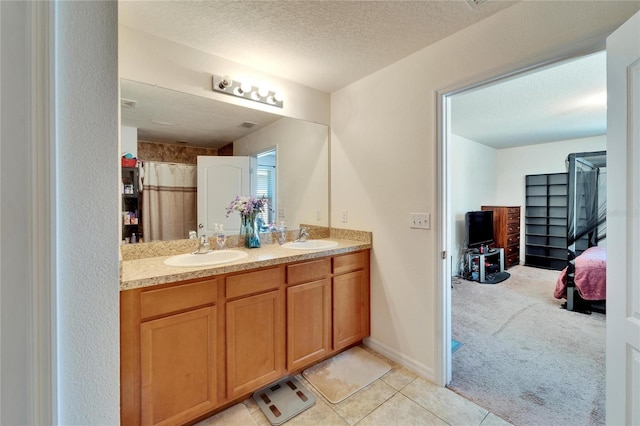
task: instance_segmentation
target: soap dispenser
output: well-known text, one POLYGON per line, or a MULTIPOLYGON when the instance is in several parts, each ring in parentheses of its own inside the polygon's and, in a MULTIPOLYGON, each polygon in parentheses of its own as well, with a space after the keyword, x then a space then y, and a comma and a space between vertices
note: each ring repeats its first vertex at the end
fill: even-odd
POLYGON ((284 221, 281 221, 280 224, 279 237, 278 241, 280 245, 284 244, 286 241, 286 233, 287 229, 286 225, 284 221))
POLYGON ((222 224, 221 223, 217 229, 216 242, 216 249, 221 250, 227 249, 226 248, 226 237, 225 232, 222 224))

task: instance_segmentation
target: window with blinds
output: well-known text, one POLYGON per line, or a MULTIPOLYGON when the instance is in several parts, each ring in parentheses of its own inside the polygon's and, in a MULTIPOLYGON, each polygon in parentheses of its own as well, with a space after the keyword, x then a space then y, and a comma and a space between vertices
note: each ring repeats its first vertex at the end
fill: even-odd
POLYGON ((260 165, 259 163, 257 173, 257 198, 261 198, 263 197, 267 199, 267 206, 264 211, 260 216, 264 224, 267 225, 275 222, 274 200, 275 188, 275 167, 268 165, 260 165))

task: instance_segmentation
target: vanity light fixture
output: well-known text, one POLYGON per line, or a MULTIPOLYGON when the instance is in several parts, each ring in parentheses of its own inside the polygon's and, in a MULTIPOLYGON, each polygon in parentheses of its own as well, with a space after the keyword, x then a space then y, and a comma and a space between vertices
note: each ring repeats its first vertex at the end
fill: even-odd
POLYGON ((213 75, 213 90, 216 92, 220 92, 238 97, 263 103, 281 108, 283 108, 283 96, 279 93, 268 89, 264 87, 258 87, 246 82, 242 82, 235 80, 228 76, 213 75))

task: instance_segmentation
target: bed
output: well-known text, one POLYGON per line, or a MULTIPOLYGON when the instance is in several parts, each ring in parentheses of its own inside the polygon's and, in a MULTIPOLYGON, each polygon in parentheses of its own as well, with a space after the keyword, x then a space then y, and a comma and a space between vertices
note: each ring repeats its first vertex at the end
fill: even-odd
POLYGON ((602 244, 606 237, 606 151, 569 154, 567 158, 568 184, 567 209, 567 267, 563 269, 557 280, 554 296, 559 299, 566 298, 565 309, 589 314, 593 311, 605 313, 606 289, 606 249, 602 244))
MULTIPOLYGON (((595 246, 589 248, 580 255, 576 257, 575 262, 574 284, 579 297, 587 301, 602 301, 606 299, 606 247, 595 246)), ((567 299, 567 275, 568 267, 565 267, 561 272, 557 280, 554 293, 554 297, 558 299, 567 299)))

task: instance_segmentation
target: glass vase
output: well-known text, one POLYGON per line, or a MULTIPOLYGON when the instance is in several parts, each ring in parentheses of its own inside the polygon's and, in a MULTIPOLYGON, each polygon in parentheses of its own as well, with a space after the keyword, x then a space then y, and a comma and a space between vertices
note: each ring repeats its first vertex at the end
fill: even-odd
POLYGON ((248 215, 250 216, 243 216, 241 223, 240 235, 244 240, 244 248, 258 248, 261 246, 259 234, 257 224, 256 216, 248 215))

